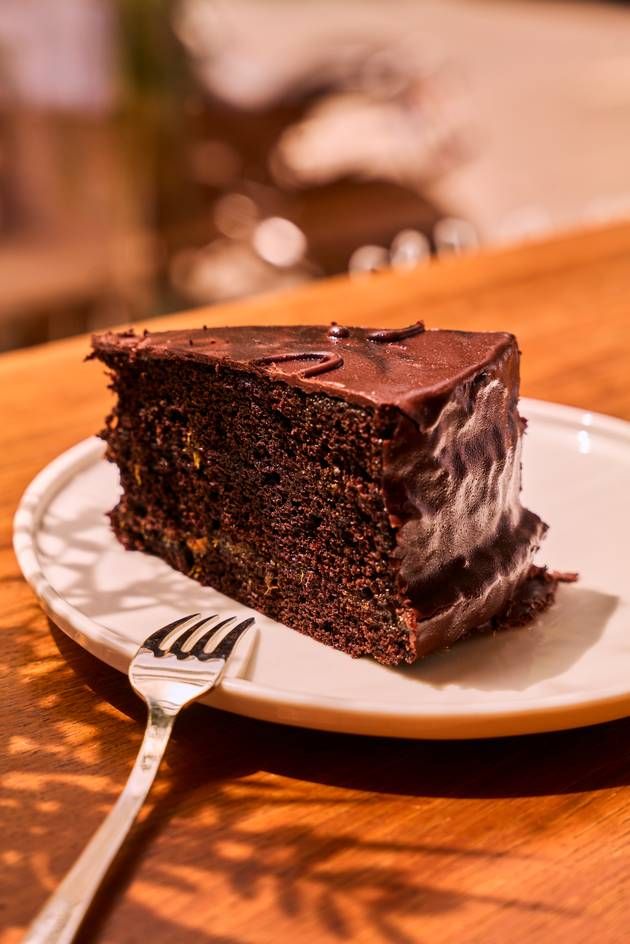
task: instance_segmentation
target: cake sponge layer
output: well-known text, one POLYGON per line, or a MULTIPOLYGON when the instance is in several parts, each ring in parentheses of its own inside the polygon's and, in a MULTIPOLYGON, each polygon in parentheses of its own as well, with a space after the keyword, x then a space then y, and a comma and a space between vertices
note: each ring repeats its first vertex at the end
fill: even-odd
MULTIPOLYGON (((518 349, 511 335, 428 331, 416 325, 401 331, 372 332, 356 328, 235 328, 150 335, 106 334, 94 338, 94 353, 110 367, 118 399, 104 431, 109 457, 120 468, 123 496, 111 516, 116 535, 128 547, 155 553, 181 571, 305 633, 356 656, 368 654, 387 664, 408 662, 517 612, 515 600, 531 574, 532 559, 546 526, 520 504, 520 448, 523 424, 518 415, 518 349)), ((554 595, 547 580, 536 605, 554 595)))

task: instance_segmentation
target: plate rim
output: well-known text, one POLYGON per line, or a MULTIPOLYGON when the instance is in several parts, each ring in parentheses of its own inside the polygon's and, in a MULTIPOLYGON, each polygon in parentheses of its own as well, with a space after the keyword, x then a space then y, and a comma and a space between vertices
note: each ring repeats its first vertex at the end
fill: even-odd
MULTIPOLYGON (((423 706, 421 711, 415 706, 312 694, 265 685, 243 678, 226 676, 205 701, 214 707, 263 720, 323 730, 380 736, 443 739, 490 737, 565 729, 616 719, 630 714, 630 687, 605 689, 596 694, 559 693, 538 698, 530 706, 506 697, 500 701, 479 705, 464 703, 446 712, 439 704, 423 706)), ((102 457, 105 446, 97 436, 91 436, 70 447, 51 461, 33 478, 20 499, 13 521, 13 547, 22 574, 33 590, 46 614, 71 638, 102 661, 124 672, 136 646, 115 630, 89 617, 63 597, 46 578, 37 553, 37 536, 40 522, 52 498, 76 475, 102 457)), ((558 424, 620 440, 630 448, 630 422, 591 410, 524 397, 519 402, 525 413, 537 421, 558 424)))

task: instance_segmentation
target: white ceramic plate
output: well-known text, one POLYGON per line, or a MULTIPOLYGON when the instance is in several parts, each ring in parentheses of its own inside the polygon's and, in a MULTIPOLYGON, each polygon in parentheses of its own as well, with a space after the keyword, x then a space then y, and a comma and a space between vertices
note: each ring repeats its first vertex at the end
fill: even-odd
MULTIPOLYGON (((536 732, 588 724, 630 715, 630 423, 538 401, 522 401, 522 411, 529 419, 524 462, 524 501, 552 525, 542 556, 554 568, 581 572, 579 584, 560 587, 556 605, 530 627, 466 641, 411 667, 390 670, 368 659, 354 660, 258 614, 256 641, 236 661, 229 675, 206 701, 213 706, 262 719, 329 730, 376 735, 433 738, 478 737, 536 732)), ((94 655, 123 671, 145 635, 177 616, 192 612, 248 614, 248 609, 178 573, 155 557, 122 549, 111 533, 104 513, 115 504, 118 488, 117 470, 102 459, 103 444, 95 438, 84 441, 59 457, 38 475, 24 495, 15 519, 15 549, 22 570, 52 620, 94 655)))

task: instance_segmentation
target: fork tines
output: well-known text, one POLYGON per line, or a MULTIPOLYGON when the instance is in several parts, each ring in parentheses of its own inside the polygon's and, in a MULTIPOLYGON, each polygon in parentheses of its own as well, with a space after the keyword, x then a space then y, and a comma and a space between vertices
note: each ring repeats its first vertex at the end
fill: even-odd
POLYGON ((178 660, 193 657, 201 661, 212 659, 227 660, 240 638, 254 623, 254 618, 246 618, 231 629, 218 643, 207 652, 206 647, 209 641, 225 627, 236 620, 234 616, 225 618, 202 633, 198 632, 208 623, 216 618, 217 614, 202 618, 186 628, 185 624, 201 614, 197 613, 179 618, 159 629, 146 639, 141 648, 149 650, 158 658, 168 654, 175 655, 178 660), (187 643, 192 644, 183 649, 187 643))

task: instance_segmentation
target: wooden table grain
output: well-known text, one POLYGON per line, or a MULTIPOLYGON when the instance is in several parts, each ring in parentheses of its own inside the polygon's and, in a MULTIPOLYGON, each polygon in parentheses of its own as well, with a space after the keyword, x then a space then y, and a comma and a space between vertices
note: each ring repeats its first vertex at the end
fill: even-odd
MULTIPOLYGON (((414 944, 627 941, 630 915, 630 720, 559 734, 499 740, 439 743, 349 737, 269 725, 195 707, 181 719, 152 799, 82 933, 81 941, 114 944, 268 944, 285 941, 414 944)), ((10 547, 11 518, 22 489, 45 462, 98 427, 109 400, 100 366, 82 363, 87 339, 78 338, 0 358, 0 580, 2 741, 0 780, 1 944, 11 944, 78 853, 120 791, 141 738, 143 709, 123 678, 82 651, 47 622, 20 575, 10 547)), ((383 274, 310 286, 296 293, 171 317, 162 324, 325 322, 404 325, 422 316, 430 326, 514 330, 521 343, 523 393, 630 418, 630 227, 621 225, 506 252, 449 260, 406 275, 383 274)))

